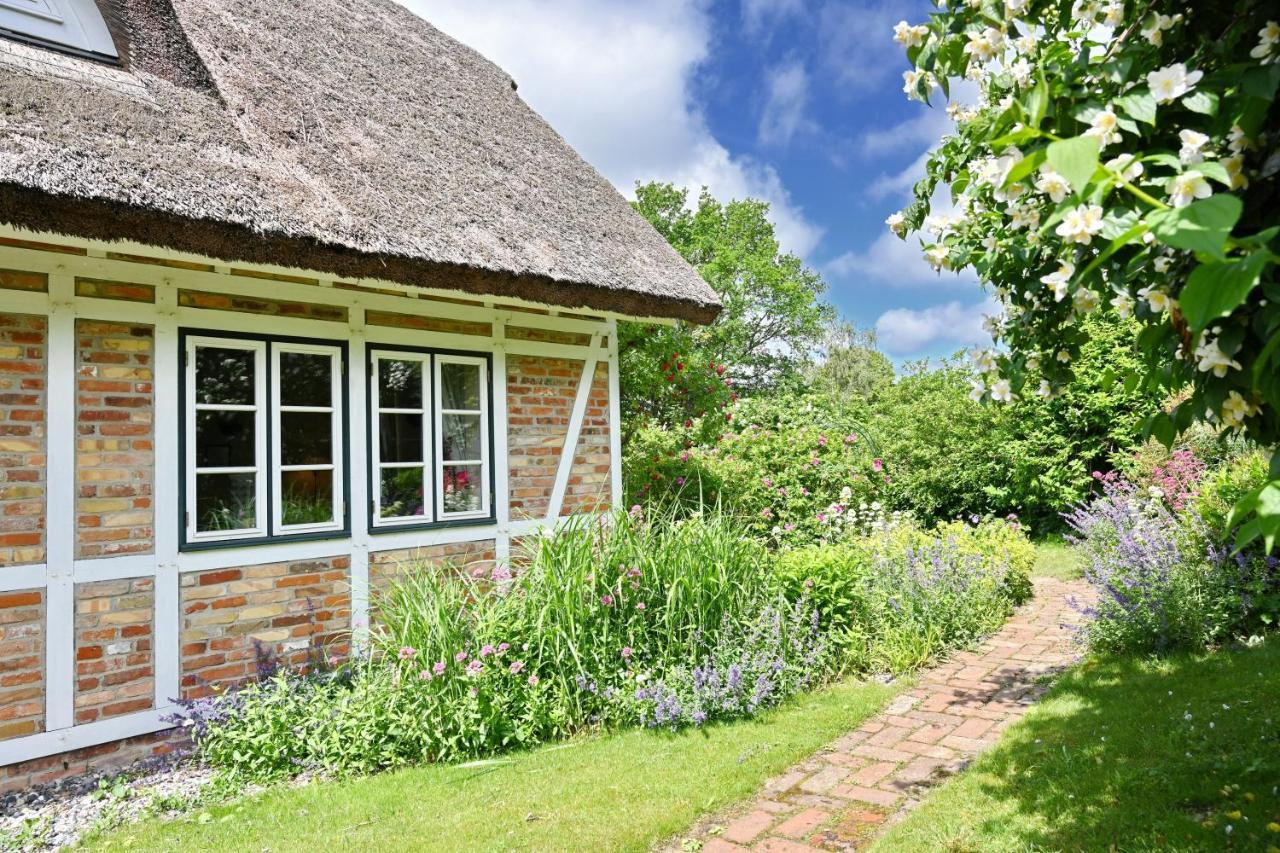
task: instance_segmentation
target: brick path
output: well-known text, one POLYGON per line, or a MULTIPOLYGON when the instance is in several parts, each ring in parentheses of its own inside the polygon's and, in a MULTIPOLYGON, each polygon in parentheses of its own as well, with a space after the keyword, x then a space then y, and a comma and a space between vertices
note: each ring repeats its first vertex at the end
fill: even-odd
POLYGON ((689 839, 701 841, 703 853, 754 850, 776 853, 855 849, 874 835, 886 821, 906 813, 934 785, 965 767, 1049 689, 1047 676, 1063 669, 1075 657, 1071 629, 1081 617, 1066 599, 1085 597, 1084 583, 1037 578, 1033 600, 1019 609, 1000 631, 977 648, 954 655, 944 663, 921 673, 915 688, 896 697, 882 712, 778 777, 768 781, 757 796, 700 822, 666 849, 678 852, 689 839))

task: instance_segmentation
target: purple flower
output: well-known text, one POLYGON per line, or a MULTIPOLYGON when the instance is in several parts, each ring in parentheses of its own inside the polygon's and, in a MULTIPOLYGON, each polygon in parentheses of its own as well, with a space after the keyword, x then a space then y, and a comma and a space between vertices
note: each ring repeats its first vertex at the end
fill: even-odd
POLYGON ((468 656, 465 651, 460 651, 455 654, 454 658, 456 662, 461 663, 467 660, 468 656))
POLYGON ((537 686, 540 681, 539 677, 535 674, 531 674, 528 678, 527 683, 531 686, 537 686))
POLYGON ((614 605, 615 601, 612 595, 608 594, 604 594, 600 600, 602 605, 606 607, 611 607, 614 605))
POLYGON ((522 660, 516 660, 511 663, 508 670, 513 674, 518 674, 524 669, 525 665, 522 660))
POLYGON ((428 670, 422 670, 419 674, 418 679, 424 682, 429 682, 433 680, 433 674, 428 670))
POLYGON ((498 645, 497 649, 497 653, 500 655, 504 654, 508 651, 510 647, 509 643, 503 642, 498 645))
POLYGON ((434 664, 433 669, 434 674, 438 676, 443 674, 446 670, 447 666, 444 661, 439 661, 434 664))
POLYGON ((483 658, 488 656, 494 654, 496 650, 494 646, 490 644, 485 644, 480 651, 480 657, 483 658))
POLYGON ((477 676, 483 673, 483 666, 479 660, 473 660, 467 665, 466 670, 467 674, 471 676, 477 676))
POLYGON ((399 651, 399 659, 403 661, 413 658, 416 654, 416 649, 409 646, 402 646, 399 651))
POLYGON ((646 603, 642 601, 636 603, 635 608, 642 611, 646 609, 646 603))
POLYGON ((633 649, 629 646, 624 646, 621 650, 621 656, 625 659, 630 659, 633 653, 633 649))
POLYGON ((682 476, 676 478, 676 484, 679 486, 683 486, 685 482, 685 478, 682 476))
POLYGON ((883 468, 883 461, 879 458, 875 458, 872 463, 874 471, 881 472, 883 468))

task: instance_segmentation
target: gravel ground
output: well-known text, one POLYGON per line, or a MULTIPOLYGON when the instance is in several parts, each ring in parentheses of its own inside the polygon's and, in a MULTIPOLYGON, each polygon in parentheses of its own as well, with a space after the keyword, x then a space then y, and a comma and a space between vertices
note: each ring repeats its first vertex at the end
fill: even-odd
POLYGON ((0 851, 33 851, 61 849, 73 845, 91 829, 106 829, 152 814, 176 814, 187 810, 213 778, 213 771, 180 756, 164 756, 145 760, 126 769, 71 778, 0 796, 0 851))

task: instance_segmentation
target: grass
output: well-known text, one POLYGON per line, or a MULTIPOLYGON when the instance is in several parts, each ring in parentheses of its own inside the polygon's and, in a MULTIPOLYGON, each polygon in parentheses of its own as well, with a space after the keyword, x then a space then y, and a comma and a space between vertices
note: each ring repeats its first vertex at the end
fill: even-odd
POLYGON ((1121 850, 1125 851, 1266 850, 1280 849, 1280 637, 1273 636, 1265 644, 1204 655, 1155 660, 1092 661, 1066 674, 1043 702, 1007 731, 1000 743, 965 773, 937 791, 875 845, 875 851, 1121 850))
POLYGON ((494 761, 456 766, 432 765, 344 781, 319 783, 299 788, 278 788, 174 821, 156 820, 122 828, 86 843, 93 850, 234 850, 309 851, 317 849, 408 850, 455 850, 464 845, 469 850, 528 849, 641 850, 688 827, 701 815, 750 795, 762 782, 874 714, 901 687, 848 681, 795 699, 757 719, 678 733, 635 730, 544 747, 494 761))
POLYGON ((1031 574, 1037 577, 1050 577, 1066 581, 1080 579, 1083 575, 1083 562, 1079 552, 1060 538, 1042 540, 1036 544, 1037 558, 1031 574))

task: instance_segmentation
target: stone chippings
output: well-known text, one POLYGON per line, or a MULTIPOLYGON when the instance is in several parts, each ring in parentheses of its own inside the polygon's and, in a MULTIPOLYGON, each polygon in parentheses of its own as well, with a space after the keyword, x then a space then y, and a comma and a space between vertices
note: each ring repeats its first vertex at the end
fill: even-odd
POLYGON ((896 697, 880 713, 765 784, 755 797, 703 820, 665 849, 672 852, 687 848, 689 840, 700 842, 703 853, 756 850, 778 853, 859 849, 884 827, 913 808, 933 786, 965 768, 1049 689, 1049 679, 1076 659, 1075 629, 1082 617, 1070 601, 1088 598, 1082 583, 1043 578, 1035 581, 1035 596, 996 633, 976 649, 961 652, 921 674, 916 687, 896 697))

